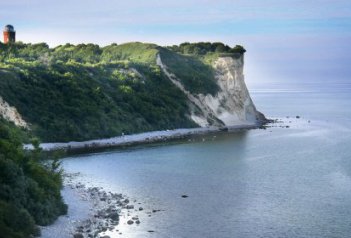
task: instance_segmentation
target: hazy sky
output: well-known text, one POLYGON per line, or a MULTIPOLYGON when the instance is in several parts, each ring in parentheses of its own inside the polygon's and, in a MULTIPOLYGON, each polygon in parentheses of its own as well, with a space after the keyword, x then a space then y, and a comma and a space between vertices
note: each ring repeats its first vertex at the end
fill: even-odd
POLYGON ((154 42, 163 45, 176 44, 187 41, 220 41, 230 45, 243 44, 248 51, 246 55, 247 65, 246 70, 249 83, 260 81, 275 81, 282 77, 288 77, 301 80, 322 77, 332 73, 336 77, 348 78, 351 74, 351 16, 351 0, 345 0, 210 0, 174 0, 170 1, 144 0, 69 0, 12 0, 0 3, 0 24, 13 24, 17 33, 17 39, 26 42, 47 42, 51 46, 67 43, 85 43, 89 42, 105 45, 113 42, 120 43, 130 41, 154 42))

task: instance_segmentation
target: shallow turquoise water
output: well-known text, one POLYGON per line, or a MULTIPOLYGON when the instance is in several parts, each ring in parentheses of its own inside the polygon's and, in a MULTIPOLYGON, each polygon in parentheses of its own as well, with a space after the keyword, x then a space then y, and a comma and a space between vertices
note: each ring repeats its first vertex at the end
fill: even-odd
POLYGON ((187 141, 92 154, 67 158, 63 162, 64 168, 69 172, 82 172, 82 180, 92 185, 101 186, 108 190, 123 193, 138 201, 145 209, 145 214, 140 214, 142 224, 138 226, 127 226, 122 223, 119 229, 124 233, 115 237, 350 237, 351 231, 351 88, 348 84, 327 85, 323 88, 310 84, 297 87, 282 85, 271 85, 269 89, 252 90, 252 96, 258 109, 270 118, 281 118, 284 122, 266 130, 254 130, 233 134, 225 134, 187 141), (146 212, 153 209, 162 209, 148 218, 146 212), (281 124, 290 128, 280 128, 281 124), (189 198, 181 198, 184 193, 189 198), (147 230, 155 230, 149 234, 147 230), (302 118, 296 119, 296 114, 302 118))

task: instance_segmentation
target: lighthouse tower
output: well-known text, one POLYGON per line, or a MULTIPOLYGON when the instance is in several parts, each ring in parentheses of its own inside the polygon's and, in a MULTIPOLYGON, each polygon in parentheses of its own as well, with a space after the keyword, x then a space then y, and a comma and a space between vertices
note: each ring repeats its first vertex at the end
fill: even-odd
POLYGON ((10 43, 14 43, 15 41, 15 35, 16 33, 13 26, 11 25, 6 25, 3 32, 4 39, 4 43, 6 44, 10 43))

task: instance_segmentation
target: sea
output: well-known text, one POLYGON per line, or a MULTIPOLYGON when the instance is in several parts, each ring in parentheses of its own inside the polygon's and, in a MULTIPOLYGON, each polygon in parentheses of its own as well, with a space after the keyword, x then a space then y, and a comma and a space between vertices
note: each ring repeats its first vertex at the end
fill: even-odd
MULTIPOLYGON (((250 89, 251 96, 257 108, 268 118, 277 120, 263 129, 248 130, 232 133, 221 133, 175 141, 72 156, 63 159, 62 165, 67 173, 80 173, 79 180, 89 186, 98 186, 107 191, 125 194, 137 207, 143 207, 143 211, 135 211, 142 223, 128 226, 127 221, 133 214, 123 213, 117 231, 108 232, 109 237, 126 237, 130 238, 143 237, 164 238, 171 237, 248 238, 269 237, 344 238, 351 237, 351 83, 344 82, 314 83, 301 83, 295 84, 277 83, 262 87, 250 89)), ((78 216, 89 208, 79 207, 79 200, 63 192, 66 201, 70 206, 69 215, 78 216)))

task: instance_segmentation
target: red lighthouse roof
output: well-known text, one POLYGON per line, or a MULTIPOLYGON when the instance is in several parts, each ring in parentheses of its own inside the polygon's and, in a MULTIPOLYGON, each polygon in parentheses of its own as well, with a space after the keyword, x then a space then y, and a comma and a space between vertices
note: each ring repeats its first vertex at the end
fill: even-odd
POLYGON ((4 28, 3 35, 4 39, 4 43, 6 44, 10 43, 14 43, 16 39, 16 33, 13 26, 11 25, 6 25, 4 28))

